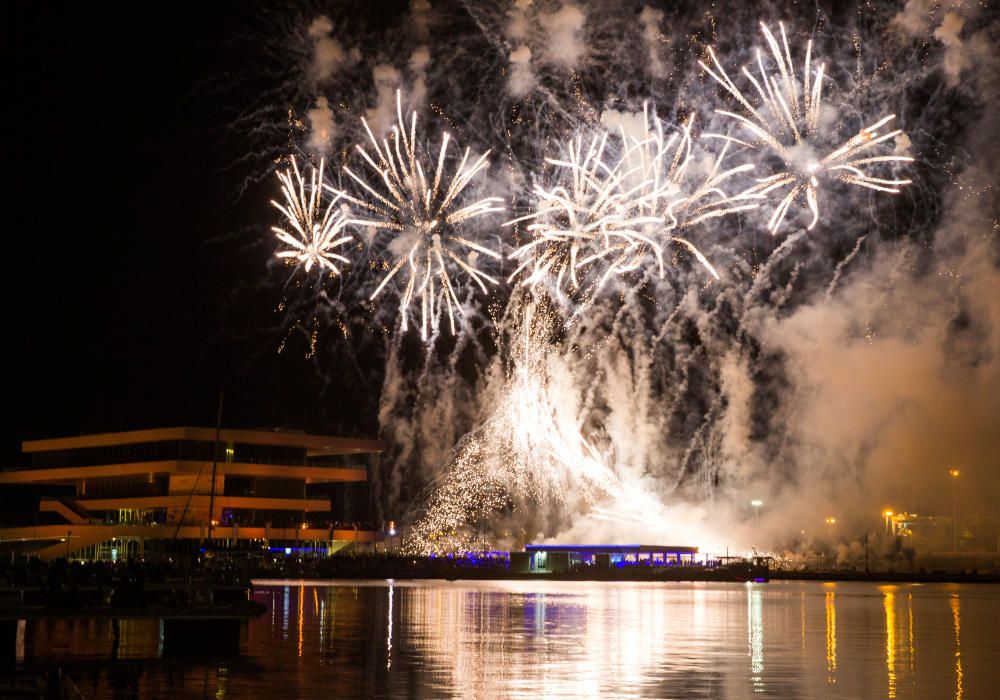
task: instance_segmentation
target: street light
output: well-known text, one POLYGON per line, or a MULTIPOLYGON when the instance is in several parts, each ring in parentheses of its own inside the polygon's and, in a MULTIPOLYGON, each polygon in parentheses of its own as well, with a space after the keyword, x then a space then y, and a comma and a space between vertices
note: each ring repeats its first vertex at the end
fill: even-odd
POLYGON ((882 513, 885 520, 885 530, 886 534, 893 534, 891 530, 891 519, 894 514, 894 512, 890 510, 886 510, 882 513))
POLYGON ((759 525, 759 512, 760 508, 763 504, 761 500, 752 500, 751 503, 755 510, 755 530, 759 525))
POLYGON ((948 472, 952 482, 953 518, 952 526, 953 534, 953 552, 957 552, 957 482, 960 472, 958 469, 952 468, 948 472))

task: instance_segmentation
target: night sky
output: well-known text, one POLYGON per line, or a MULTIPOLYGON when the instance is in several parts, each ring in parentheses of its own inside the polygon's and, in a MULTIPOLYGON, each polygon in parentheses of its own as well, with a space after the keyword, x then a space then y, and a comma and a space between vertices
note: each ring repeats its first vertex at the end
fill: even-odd
POLYGON ((20 462, 20 440, 164 425, 214 425, 219 390, 226 390, 224 423, 235 427, 274 426, 323 429, 328 423, 315 373, 300 353, 278 354, 276 334, 261 330, 278 298, 271 290, 258 288, 270 254, 259 221, 269 221, 268 191, 254 187, 241 195, 239 187, 253 166, 237 163, 242 143, 227 127, 255 86, 240 70, 242 62, 235 35, 246 18, 235 3, 194 4, 182 12, 158 13, 154 21, 143 13, 92 4, 19 2, 5 5, 4 60, 13 94, 7 101, 7 271, 8 353, 3 457, 7 465, 20 462))

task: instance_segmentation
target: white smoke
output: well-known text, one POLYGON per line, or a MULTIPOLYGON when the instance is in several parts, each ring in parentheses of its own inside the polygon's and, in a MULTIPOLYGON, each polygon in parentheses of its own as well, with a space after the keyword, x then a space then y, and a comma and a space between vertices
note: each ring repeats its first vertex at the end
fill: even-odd
POLYGON ((418 41, 424 42, 428 40, 430 36, 430 22, 431 4, 429 0, 411 0, 410 6, 411 12, 411 24, 414 35, 418 41))
MULTIPOLYGON (((928 34, 939 42, 944 49, 940 65, 949 86, 957 86, 961 81, 963 73, 974 66, 987 67, 987 73, 993 72, 989 69, 995 56, 995 40, 987 30, 962 33, 968 22, 978 16, 980 8, 975 4, 952 0, 944 2, 932 2, 928 0, 909 0, 901 11, 892 20, 893 25, 905 36, 912 38, 925 38, 928 34)), ((982 76, 977 75, 977 80, 982 82, 982 76)))
POLYGON ((430 62, 430 53, 429 48, 425 45, 421 45, 415 49, 410 58, 409 63, 409 68, 413 78, 412 86, 410 93, 411 105, 413 109, 417 109, 425 103, 427 92, 427 68, 430 62))
POLYGON ((602 112, 600 116, 600 122, 606 129, 614 133, 624 133, 626 137, 639 141, 643 140, 647 137, 648 127, 646 117, 642 111, 631 112, 608 109, 602 112))
POLYGON ((307 111, 307 118, 309 125, 309 136, 306 144, 309 150, 320 156, 326 155, 330 150, 335 133, 335 125, 332 111, 326 97, 321 96, 317 98, 315 106, 307 111))
POLYGON ((310 77, 316 83, 323 83, 331 79, 337 70, 346 65, 352 65, 358 62, 361 57, 360 52, 356 47, 346 52, 342 43, 330 36, 334 28, 333 21, 321 14, 310 23, 307 33, 309 37, 313 39, 313 59, 310 69, 310 77))
POLYGON ((510 94, 516 98, 523 98, 534 88, 536 79, 531 66, 531 50, 525 45, 521 45, 509 55, 511 66, 507 84, 510 94))
POLYGON ((376 105, 366 111, 366 119, 376 136, 388 132, 396 120, 396 92, 400 88, 402 80, 400 72, 390 64, 378 64, 373 68, 372 75, 376 90, 376 105))
POLYGON ((547 63, 569 70, 577 67, 586 51, 585 39, 581 34, 587 16, 580 7, 573 2, 565 2, 558 11, 538 14, 538 21, 546 34, 546 39, 543 45, 543 57, 547 63))
POLYGON ((959 35, 961 32, 965 22, 961 16, 954 12, 946 12, 940 26, 934 31, 934 35, 945 47, 945 56, 943 62, 943 69, 950 85, 958 84, 961 74, 970 64, 970 58, 964 50, 962 40, 959 35))
POLYGON ((522 42, 528 38, 531 25, 528 19, 527 14, 532 4, 532 0, 515 0, 514 4, 508 12, 507 36, 512 40, 522 42))
POLYGON ((654 78, 662 79, 667 77, 667 71, 660 55, 660 44, 663 40, 663 36, 658 27, 664 18, 664 11, 655 9, 647 5, 643 7, 639 20, 643 28, 643 39, 648 52, 648 70, 654 78))

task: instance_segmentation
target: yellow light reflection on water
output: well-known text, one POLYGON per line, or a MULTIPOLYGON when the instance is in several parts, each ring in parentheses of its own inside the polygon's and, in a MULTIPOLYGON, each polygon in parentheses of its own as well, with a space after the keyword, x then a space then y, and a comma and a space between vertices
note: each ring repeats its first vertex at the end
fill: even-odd
POLYGON ((836 637, 836 618, 835 595, 835 591, 827 591, 825 595, 826 623, 826 656, 828 676, 828 683, 832 684, 836 683, 837 660, 836 637))
POLYGON ((800 593, 800 618, 801 640, 801 654, 804 659, 806 655, 806 616, 805 593, 804 591, 800 593))
POLYGON ((912 593, 908 593, 908 663, 911 680, 915 679, 915 655, 914 632, 913 597, 912 593))
POLYGON ((950 606, 952 611, 955 640, 955 676, 956 680, 955 693, 955 700, 961 700, 963 696, 963 673, 961 657, 961 646, 960 633, 961 629, 960 608, 960 600, 958 595, 953 595, 950 600, 950 606))
POLYGON ((304 594, 305 586, 300 584, 297 607, 298 617, 297 615, 298 638, 298 656, 302 658, 303 652, 303 634, 304 612, 304 594))
POLYGON ((895 655, 896 649, 896 636, 895 593, 893 589, 887 587, 883 589, 884 593, 885 624, 886 632, 886 662, 888 681, 888 698, 892 699, 896 697, 896 684, 897 680, 895 655))

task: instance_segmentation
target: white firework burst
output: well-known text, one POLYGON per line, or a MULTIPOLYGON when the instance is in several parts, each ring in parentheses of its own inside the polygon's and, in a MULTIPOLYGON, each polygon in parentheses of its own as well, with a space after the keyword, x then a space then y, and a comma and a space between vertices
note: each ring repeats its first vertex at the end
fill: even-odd
POLYGON ((403 118, 400 95, 397 91, 397 122, 390 136, 379 141, 362 118, 373 153, 360 145, 356 146, 376 185, 346 166, 343 170, 359 188, 356 195, 329 188, 362 211, 353 213, 348 223, 390 232, 392 238, 384 248, 390 259, 383 262, 386 273, 369 299, 376 300, 398 275, 405 278, 400 295, 401 328, 406 331, 411 306, 419 302, 421 335, 426 340, 431 332, 438 329, 442 308, 446 308, 451 332, 456 333, 455 316, 464 313, 458 294, 458 275, 463 273, 486 294, 488 284, 495 285, 498 281, 477 266, 482 255, 501 261, 501 254, 463 235, 462 231, 467 222, 502 209, 500 197, 486 197, 467 204, 461 203, 463 193, 474 179, 489 166, 489 150, 470 163, 470 149, 466 149, 450 178, 445 171, 451 137, 445 132, 436 156, 417 142, 417 114, 412 112, 408 130, 403 118))
POLYGON ((610 146, 608 133, 594 134, 585 147, 582 135, 564 145, 564 159, 546 158, 546 162, 557 169, 556 185, 547 189, 536 184, 533 191, 539 202, 534 212, 505 223, 509 226, 524 221, 532 239, 517 248, 510 256, 518 263, 509 280, 521 276, 521 284, 532 286, 550 279, 558 291, 592 298, 611 278, 636 270, 652 258, 661 277, 665 274, 664 251, 669 244, 685 247, 716 280, 720 275, 696 246, 678 233, 706 220, 757 206, 758 193, 743 193, 731 197, 720 187, 730 176, 753 168, 748 164, 722 171, 726 147, 716 159, 703 179, 691 184, 692 141, 690 121, 667 139, 662 123, 644 105, 642 133, 630 136, 622 126, 610 146))
POLYGON ((711 276, 719 280, 719 275, 706 257, 689 239, 679 234, 705 221, 757 207, 762 195, 751 192, 741 192, 730 196, 722 187, 731 176, 754 169, 752 164, 744 164, 723 170, 722 166, 727 155, 728 143, 724 146, 700 179, 692 172, 694 140, 692 133, 693 118, 688 120, 667 138, 662 120, 651 114, 647 104, 643 104, 643 132, 638 136, 630 135, 619 125, 620 139, 625 146, 619 169, 627 172, 625 184, 636 186, 635 195, 627 202, 626 209, 640 218, 654 217, 657 223, 643 225, 644 232, 659 245, 651 247, 644 243, 621 250, 625 255, 616 259, 613 273, 620 274, 636 268, 649 253, 655 258, 660 276, 665 274, 663 253, 665 245, 678 245, 688 250, 711 276))
POLYGON ((272 200, 271 204, 281 212, 291 230, 277 226, 271 227, 279 241, 288 247, 275 255, 279 258, 296 259, 308 273, 314 265, 334 275, 342 274, 339 265, 350 263, 349 259, 335 252, 339 248, 352 240, 352 236, 343 234, 348 221, 345 215, 337 205, 339 198, 335 196, 323 209, 322 200, 324 162, 321 160, 318 168, 311 167, 308 181, 302 175, 293 156, 291 168, 277 173, 284 198, 284 204, 272 200))
POLYGON ((744 65, 741 71, 753 87, 758 99, 756 105, 739 89, 723 68, 712 48, 708 49, 715 70, 700 61, 701 67, 738 102, 745 115, 717 109, 720 114, 734 121, 751 136, 748 142, 717 134, 708 135, 755 149, 769 149, 780 157, 785 167, 782 171, 762 179, 747 193, 764 195, 787 189, 777 205, 768 223, 769 232, 776 233, 794 202, 803 197, 812 214, 811 230, 819 219, 818 190, 821 176, 826 175, 847 183, 894 194, 911 180, 879 177, 870 174, 865 170, 880 164, 913 161, 911 157, 888 154, 874 154, 877 146, 903 133, 899 129, 880 133, 880 129, 894 119, 896 115, 889 115, 868 126, 826 154, 822 155, 830 135, 821 133, 820 122, 825 65, 820 65, 814 74, 811 66, 812 40, 807 43, 801 83, 796 78, 784 26, 780 23, 781 45, 765 25, 760 24, 776 67, 766 67, 762 53, 758 50, 756 56, 759 79, 744 65))

